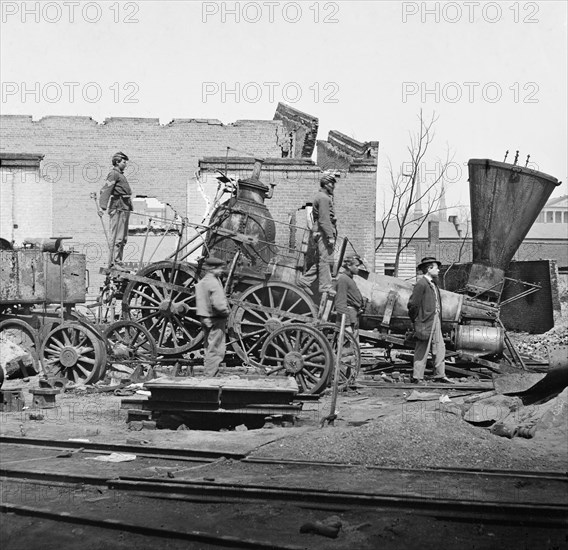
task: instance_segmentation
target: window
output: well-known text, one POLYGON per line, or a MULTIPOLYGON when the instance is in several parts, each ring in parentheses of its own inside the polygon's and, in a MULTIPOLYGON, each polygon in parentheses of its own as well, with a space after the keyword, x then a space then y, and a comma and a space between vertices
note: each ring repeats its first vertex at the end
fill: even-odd
POLYGON ((563 221, 564 223, 568 223, 568 211, 565 211, 563 214, 563 221))
POLYGON ((553 217, 555 212, 549 211, 547 212, 546 213, 546 223, 553 223, 554 221, 553 217))
POLYGON ((555 214, 555 223, 562 223, 562 212, 558 211, 556 211, 555 214))
POLYGON ((384 266, 384 274, 390 276, 394 276, 395 270, 395 264, 393 263, 385 263, 384 266))

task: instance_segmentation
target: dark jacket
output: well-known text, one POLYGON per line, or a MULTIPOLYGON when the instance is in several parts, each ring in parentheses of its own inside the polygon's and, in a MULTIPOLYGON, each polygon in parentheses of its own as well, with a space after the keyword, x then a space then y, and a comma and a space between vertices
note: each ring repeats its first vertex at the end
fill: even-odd
POLYGON ((326 245, 334 242, 337 234, 336 224, 337 222, 335 215, 333 201, 333 197, 328 194, 323 190, 319 190, 314 199, 313 206, 314 230, 320 233, 326 245))
POLYGON ((337 282, 335 307, 338 313, 348 313, 348 307, 360 310, 363 304, 363 297, 353 278, 353 276, 346 272, 339 274, 337 282))
POLYGON ((99 204, 102 209, 106 210, 107 208, 110 210, 115 209, 132 211, 133 207, 131 197, 132 191, 128 182, 125 176, 117 167, 113 167, 107 177, 105 184, 100 192, 99 204))
POLYGON ((416 335, 420 340, 420 335, 426 335, 425 339, 427 339, 431 331, 435 316, 436 302, 436 298, 435 291, 438 296, 440 322, 442 319, 442 313, 441 298, 439 290, 436 285, 434 289, 426 277, 422 277, 417 282, 413 289, 412 293, 407 305, 410 319, 415 326, 416 335))

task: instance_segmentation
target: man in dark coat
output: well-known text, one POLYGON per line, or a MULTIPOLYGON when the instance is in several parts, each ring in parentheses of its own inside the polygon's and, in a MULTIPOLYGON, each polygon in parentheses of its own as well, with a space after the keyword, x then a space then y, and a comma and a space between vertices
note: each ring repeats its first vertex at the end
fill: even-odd
POLYGON ((204 336, 204 348, 205 352, 204 363, 204 374, 208 377, 215 377, 218 373, 226 352, 226 346, 225 337, 227 321, 230 312, 225 292, 220 279, 225 269, 225 262, 218 258, 210 257, 205 260, 203 267, 206 271, 205 276, 197 283, 195 290, 197 315, 202 325, 204 336))
MULTIPOLYGON (((344 270, 338 277, 336 290, 335 307, 337 313, 346 315, 346 326, 353 334, 356 340, 358 340, 359 330, 359 316, 363 307, 364 303, 362 295, 353 278, 354 275, 358 273, 361 262, 358 256, 346 257, 343 264, 344 270)), ((338 324, 340 324, 341 318, 339 314, 338 317, 338 324)))
POLYGON ((425 257, 417 267, 424 275, 417 281, 407 305, 410 319, 413 324, 416 340, 413 367, 413 383, 424 384, 424 375, 428 354, 431 348, 434 361, 435 373, 434 379, 436 382, 451 383, 445 373, 445 354, 446 350, 442 332, 442 305, 440 292, 437 284, 437 280, 441 263, 432 257, 425 257))
POLYGON ((310 287, 319 277, 319 293, 328 292, 332 289, 332 279, 331 270, 334 259, 334 248, 337 235, 336 221, 333 200, 336 178, 330 174, 326 174, 320 180, 320 189, 314 198, 312 211, 314 223, 312 230, 314 239, 317 245, 317 260, 298 281, 298 285, 312 295, 310 287))

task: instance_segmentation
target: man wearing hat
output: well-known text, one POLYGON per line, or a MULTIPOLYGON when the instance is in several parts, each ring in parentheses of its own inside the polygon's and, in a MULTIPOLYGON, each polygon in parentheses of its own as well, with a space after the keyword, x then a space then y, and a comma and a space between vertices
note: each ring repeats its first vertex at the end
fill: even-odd
POLYGON ((437 382, 452 383, 445 375, 445 354, 446 350, 442 332, 442 305, 440 292, 437 283, 441 263, 433 257, 425 257, 418 266, 418 270, 425 275, 417 281, 407 305, 410 319, 413 324, 416 340, 413 367, 413 383, 424 384, 424 375, 428 354, 431 347, 435 370, 434 380, 437 382))
POLYGON ((103 211, 108 209, 110 229, 109 258, 109 266, 117 267, 122 265, 123 253, 127 241, 128 233, 128 228, 130 213, 133 209, 131 197, 132 193, 129 183, 124 175, 124 171, 129 160, 128 156, 121 152, 117 152, 112 158, 112 162, 113 168, 108 175, 100 196, 100 206, 103 211))
POLYGON ((226 349, 225 335, 227 320, 230 311, 225 292, 220 279, 225 269, 225 261, 214 257, 208 257, 203 264, 205 275, 197 284, 195 288, 197 315, 203 328, 205 357, 204 362, 204 374, 208 377, 214 377, 218 374, 220 365, 225 355, 226 349))
POLYGON ((317 245, 317 260, 298 281, 299 286, 311 294, 311 286, 319 275, 319 293, 328 292, 332 287, 331 267, 333 262, 334 247, 337 235, 336 220, 334 209, 333 198, 336 181, 335 176, 326 173, 320 180, 320 188, 313 201, 312 214, 314 222, 312 234, 317 245))
MULTIPOLYGON (((361 261, 357 255, 345 258, 343 265, 344 270, 339 276, 337 280, 335 304, 336 313, 346 315, 346 327, 358 341, 359 325, 359 316, 364 304, 362 295, 353 278, 353 276, 359 272, 361 261)), ((338 315, 338 324, 340 324, 340 315, 338 315)))

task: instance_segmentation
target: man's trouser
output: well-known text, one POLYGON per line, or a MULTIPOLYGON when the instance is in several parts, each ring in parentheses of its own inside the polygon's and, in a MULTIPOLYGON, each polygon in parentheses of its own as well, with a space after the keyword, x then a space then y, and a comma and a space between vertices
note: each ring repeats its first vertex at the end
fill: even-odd
POLYGON ((225 334, 226 330, 227 319, 218 317, 200 317, 201 322, 204 334, 204 348, 205 352, 204 363, 204 376, 215 377, 219 371, 220 364, 223 360, 226 352, 225 334))
POLYGON ((112 207, 109 209, 110 235, 111 241, 109 255, 109 265, 122 261, 124 248, 127 241, 130 211, 126 209, 112 207))
MULTIPOLYGON (((355 340, 358 347, 359 345, 359 314, 357 309, 347 305, 346 320, 346 331, 351 333, 355 340)), ((342 353, 342 363, 349 363, 353 368, 356 367, 356 350, 351 348, 351 344, 348 340, 344 340, 344 343, 342 353)), ((337 312, 336 326, 340 329, 342 314, 337 312)))
POLYGON ((430 344, 434 361, 435 373, 435 377, 445 377, 445 354, 446 350, 441 329, 439 315, 436 315, 432 329, 431 337, 428 341, 421 340, 417 340, 415 346, 413 368, 413 378, 421 381, 424 377, 424 373, 427 361, 430 344))
POLYGON ((312 285, 319 276, 319 292, 322 293, 331 290, 332 284, 331 270, 334 260, 334 249, 333 245, 329 246, 324 245, 323 238, 320 238, 317 243, 318 247, 318 259, 316 263, 312 265, 300 279, 298 284, 308 287, 312 285))
MULTIPOLYGON (((352 333, 357 342, 359 342, 359 313, 357 309, 351 306, 347 306, 346 317, 346 330, 352 333)), ((341 315, 342 314, 338 313, 336 321, 336 324, 339 328, 341 324, 341 315)))

